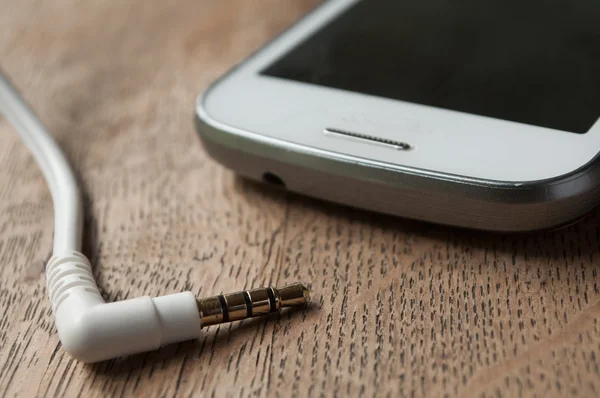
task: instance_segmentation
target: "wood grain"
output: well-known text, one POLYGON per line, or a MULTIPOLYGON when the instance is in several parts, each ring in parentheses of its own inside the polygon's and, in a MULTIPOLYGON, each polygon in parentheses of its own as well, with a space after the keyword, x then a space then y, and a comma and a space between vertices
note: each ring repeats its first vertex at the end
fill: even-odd
POLYGON ((202 295, 299 280, 311 285, 314 299, 309 309, 205 330, 199 340, 164 348, 156 352, 90 365, 79 364, 65 355, 56 336, 44 284, 43 265, 51 249, 53 215, 50 197, 38 168, 9 125, 0 120, 0 392, 7 396, 309 396, 598 396, 600 392, 600 297, 598 278, 600 259, 600 212, 564 230, 523 235, 493 235, 395 219, 269 190, 236 177, 208 158, 195 135, 192 122, 194 98, 208 83, 315 5, 316 0, 93 1, 55 0, 51 2, 3 0, 0 9, 0 63, 61 143, 78 172, 86 196, 86 248, 106 300, 116 300, 145 294, 156 295, 188 289, 202 295))

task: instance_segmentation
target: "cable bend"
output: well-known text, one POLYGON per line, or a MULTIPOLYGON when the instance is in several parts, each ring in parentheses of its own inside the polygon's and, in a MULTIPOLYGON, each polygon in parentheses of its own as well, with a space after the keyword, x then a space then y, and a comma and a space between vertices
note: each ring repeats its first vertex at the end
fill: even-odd
POLYGON ((89 260, 80 252, 83 221, 82 202, 74 173, 62 151, 36 116, 4 76, 0 72, 0 110, 15 128, 26 145, 32 153, 42 172, 51 192, 55 212, 53 256, 46 265, 46 283, 59 337, 65 350, 72 356, 84 362, 94 362, 156 349, 163 345, 198 338, 200 331, 200 324, 196 299, 191 291, 154 298, 148 296, 111 303, 106 303, 101 295, 93 275, 89 260))

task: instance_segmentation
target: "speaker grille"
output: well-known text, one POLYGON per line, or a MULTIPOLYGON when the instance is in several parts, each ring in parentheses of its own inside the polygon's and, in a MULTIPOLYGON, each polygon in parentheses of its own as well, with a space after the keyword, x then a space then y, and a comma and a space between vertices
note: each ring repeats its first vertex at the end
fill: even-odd
POLYGON ((398 150, 408 150, 413 149, 411 145, 405 142, 398 141, 377 137, 359 133, 342 130, 334 128, 325 128, 323 132, 328 135, 333 135, 351 138, 359 140, 369 141, 375 143, 386 146, 391 147, 398 150))

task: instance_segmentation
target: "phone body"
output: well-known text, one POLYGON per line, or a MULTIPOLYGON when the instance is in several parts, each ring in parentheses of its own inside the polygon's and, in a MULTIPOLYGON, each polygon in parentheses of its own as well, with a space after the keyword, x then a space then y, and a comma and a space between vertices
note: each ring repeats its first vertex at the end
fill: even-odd
POLYGON ((334 0, 325 2, 211 86, 196 101, 197 130, 209 154, 219 162, 238 173, 254 179, 281 184, 291 191, 356 207, 431 222, 493 231, 526 231, 565 225, 597 206, 600 193, 600 45, 597 23, 600 18, 600 3, 584 0, 582 9, 552 4, 542 13, 538 5, 511 7, 504 1, 454 3, 429 0, 334 0))

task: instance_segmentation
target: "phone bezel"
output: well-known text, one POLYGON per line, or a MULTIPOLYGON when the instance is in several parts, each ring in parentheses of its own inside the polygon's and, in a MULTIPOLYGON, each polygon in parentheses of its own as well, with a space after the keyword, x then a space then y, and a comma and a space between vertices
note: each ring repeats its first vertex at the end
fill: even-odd
POLYGON ((207 115, 223 124, 277 140, 281 143, 311 148, 349 159, 353 158, 390 168, 422 170, 484 180, 508 182, 517 184, 556 178, 573 172, 593 160, 600 150, 600 118, 586 134, 578 134, 487 117, 281 79, 260 75, 262 70, 329 21, 359 0, 335 0, 324 4, 240 65, 211 88, 205 95, 203 106, 207 115), (334 128, 387 139, 403 141, 411 145, 411 151, 400 151, 365 141, 324 134, 325 128, 334 128))

